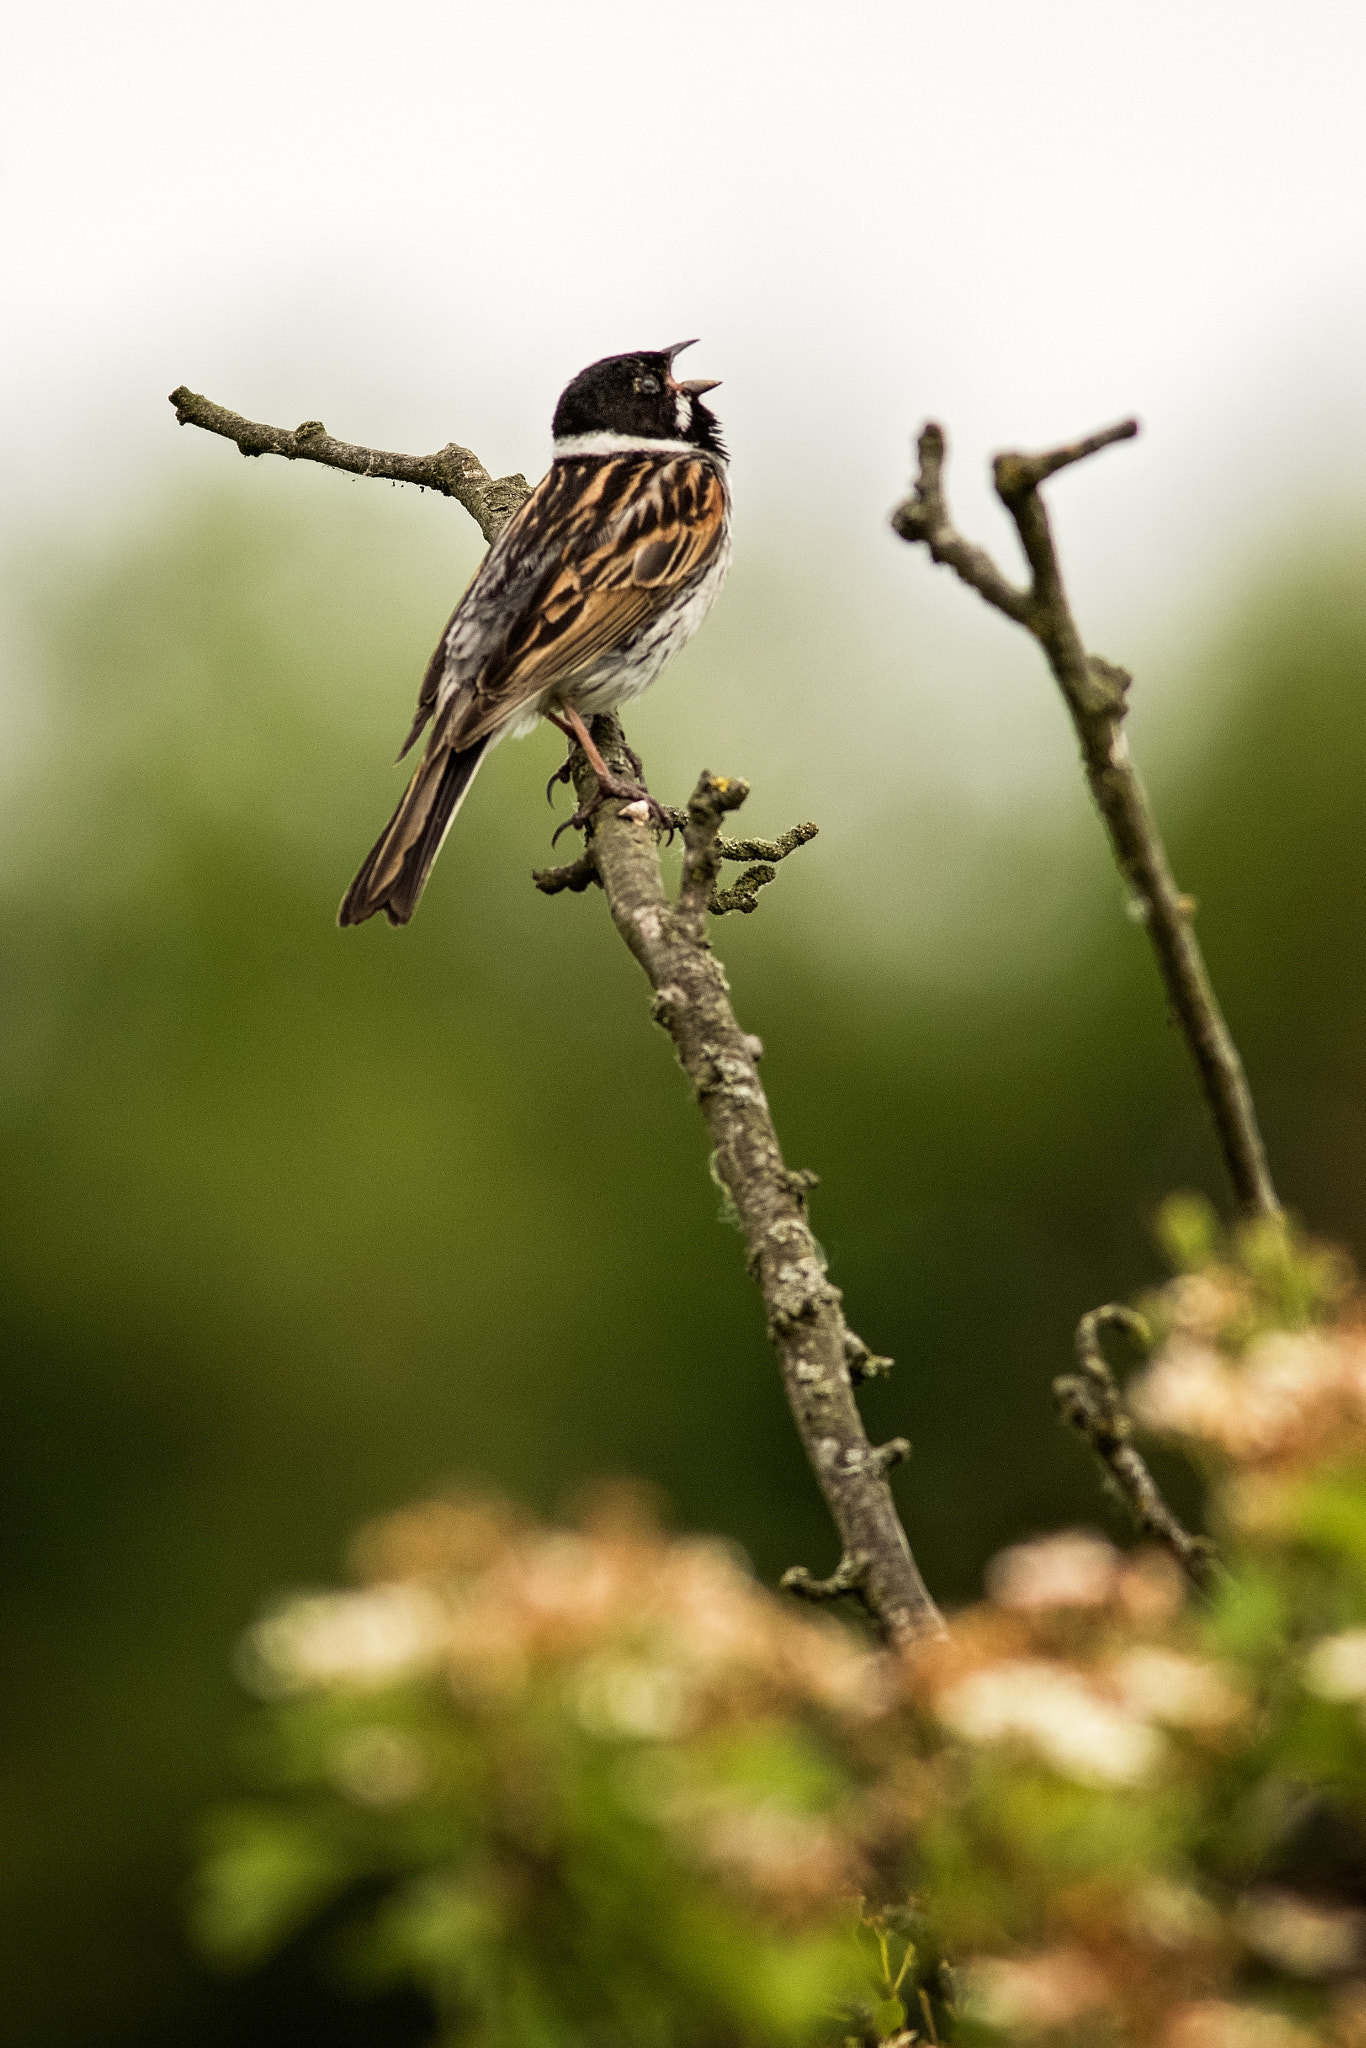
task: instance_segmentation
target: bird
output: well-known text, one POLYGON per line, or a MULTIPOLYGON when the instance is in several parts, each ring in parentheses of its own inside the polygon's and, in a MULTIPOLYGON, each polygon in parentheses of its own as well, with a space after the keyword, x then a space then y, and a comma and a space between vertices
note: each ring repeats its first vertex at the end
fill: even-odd
POLYGON ((583 370, 562 391, 552 419, 552 461, 547 474, 499 533, 457 606, 428 665, 400 761, 429 727, 425 750, 403 796, 340 905, 338 924, 357 925, 381 910, 395 927, 411 920, 431 869, 483 758, 503 737, 531 732, 543 716, 585 751, 597 781, 597 794, 570 821, 582 825, 604 800, 643 801, 652 820, 666 817, 646 787, 609 771, 585 722, 640 695, 700 626, 724 583, 731 557, 731 504, 721 426, 702 399, 720 380, 674 378, 674 359, 695 342, 601 358, 583 370))

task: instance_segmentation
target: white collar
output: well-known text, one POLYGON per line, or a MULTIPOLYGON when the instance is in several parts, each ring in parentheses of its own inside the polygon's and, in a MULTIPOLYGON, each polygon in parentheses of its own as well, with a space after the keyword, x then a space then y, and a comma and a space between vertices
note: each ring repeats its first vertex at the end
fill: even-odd
POLYGON ((628 452, 656 452, 695 455, 702 453, 693 443, 681 440, 645 437, 606 431, 555 438, 552 447, 553 459, 571 459, 578 456, 607 455, 628 452))

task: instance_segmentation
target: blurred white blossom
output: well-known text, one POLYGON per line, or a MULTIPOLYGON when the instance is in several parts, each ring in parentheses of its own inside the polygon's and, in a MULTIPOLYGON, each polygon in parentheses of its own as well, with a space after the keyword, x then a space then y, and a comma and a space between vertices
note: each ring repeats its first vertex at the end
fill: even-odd
POLYGON ((1164 1757, 1164 1739, 1148 1722, 1100 1695, 1081 1674, 1065 1666, 1038 1659, 1018 1659, 986 1666, 957 1681, 941 1694, 936 1707, 941 1720, 957 1734, 976 1744, 1013 1739, 1024 1741, 1060 1774, 1091 1785, 1137 1785, 1150 1778, 1164 1757))
POLYGON ((1247 1946, 1260 1956, 1294 1976, 1313 1979, 1349 1972, 1362 1958, 1366 1915, 1350 1907, 1324 1905, 1288 1891, 1268 1888, 1250 1894, 1240 1902, 1237 1917, 1238 1932, 1247 1946))
POLYGON ((353 1592, 321 1593, 296 1596, 255 1624, 244 1636, 236 1661, 242 1681, 262 1698, 274 1698, 316 1687, 382 1687, 436 1664, 446 1647, 450 1629, 448 1613, 433 1593, 419 1584, 393 1583, 353 1592))
POLYGON ((1066 1947, 1016 1959, 989 1958, 974 1962, 963 1971, 964 2007, 970 2018, 1008 2034, 1052 2033, 1108 2002, 1114 1987, 1092 1957, 1080 1948, 1066 1947))
POLYGON ((1110 1664, 1108 1672, 1126 1706, 1135 1714, 1173 1727, 1218 1728, 1236 1718, 1244 1704, 1214 1663, 1163 1649, 1144 1646, 1128 1650, 1110 1664))
POLYGON ((1122 1559, 1114 1544, 1084 1531, 1067 1531, 1004 1549, 989 1564, 986 1577, 987 1592, 997 1605, 1008 1609, 1029 1610, 1050 1607, 1100 1607, 1113 1599, 1122 1559))
POLYGON ((1358 1628, 1321 1639, 1310 1650, 1305 1661, 1304 1680, 1306 1688, 1319 1697, 1329 1700, 1366 1700, 1366 1628, 1358 1628))
POLYGON ((1259 2007, 1212 1999, 1196 2001, 1176 2010, 1162 2039, 1161 2048, 1318 2048, 1322 2038, 1311 2029, 1298 2025, 1283 2014, 1259 2007))

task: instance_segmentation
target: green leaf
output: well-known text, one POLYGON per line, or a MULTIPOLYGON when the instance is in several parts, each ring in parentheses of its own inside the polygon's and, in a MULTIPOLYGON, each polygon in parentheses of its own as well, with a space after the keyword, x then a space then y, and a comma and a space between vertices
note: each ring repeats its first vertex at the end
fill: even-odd
POLYGON ((1218 1588, 1208 1626, 1212 1647, 1233 1658, 1259 1660, 1282 1650, 1288 1621, 1284 1595, 1271 1577, 1256 1568, 1246 1567, 1223 1581, 1218 1588))
POLYGON ((290 1937, 356 1876, 356 1863, 344 1843, 313 1817, 288 1815, 258 1807, 221 1810, 206 1826, 207 1852, 201 1864, 191 1910, 192 1931, 204 1951, 216 1960, 234 1968, 251 1967, 290 1937))

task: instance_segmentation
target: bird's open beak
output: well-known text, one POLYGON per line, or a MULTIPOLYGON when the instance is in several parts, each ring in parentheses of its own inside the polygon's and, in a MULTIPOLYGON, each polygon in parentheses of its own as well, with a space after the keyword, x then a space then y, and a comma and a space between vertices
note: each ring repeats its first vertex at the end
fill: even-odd
POLYGON ((697 397, 717 387, 721 380, 694 379, 690 380, 674 380, 672 376, 672 366, 677 354, 695 345, 697 337, 670 346, 661 351, 670 367, 670 388, 691 397, 697 397))

